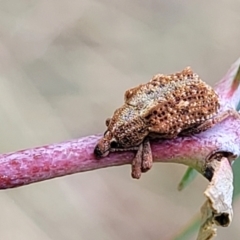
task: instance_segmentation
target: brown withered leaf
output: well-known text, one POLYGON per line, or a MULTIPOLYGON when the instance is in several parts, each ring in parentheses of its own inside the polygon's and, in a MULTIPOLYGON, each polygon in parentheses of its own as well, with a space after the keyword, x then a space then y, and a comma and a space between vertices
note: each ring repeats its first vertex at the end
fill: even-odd
POLYGON ((202 224, 200 228, 197 240, 208 240, 213 239, 216 235, 216 230, 217 232, 216 226, 221 226, 226 227, 231 223, 233 215, 232 205, 233 187, 233 174, 231 165, 227 158, 223 157, 220 161, 215 159, 209 163, 214 172, 212 179, 204 193, 207 198, 206 202, 204 204, 201 209, 202 217, 202 224))

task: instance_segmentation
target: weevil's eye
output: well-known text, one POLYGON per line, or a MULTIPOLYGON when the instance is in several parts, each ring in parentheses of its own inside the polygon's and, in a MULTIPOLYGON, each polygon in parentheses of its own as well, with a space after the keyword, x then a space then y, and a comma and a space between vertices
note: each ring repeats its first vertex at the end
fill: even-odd
POLYGON ((111 140, 110 147, 113 148, 117 148, 118 147, 118 143, 114 140, 112 142, 111 140))

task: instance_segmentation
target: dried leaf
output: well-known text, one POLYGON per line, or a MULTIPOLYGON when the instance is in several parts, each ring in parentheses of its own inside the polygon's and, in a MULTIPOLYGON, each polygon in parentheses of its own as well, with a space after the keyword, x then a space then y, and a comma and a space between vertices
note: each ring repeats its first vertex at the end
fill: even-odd
POLYGON ((232 205, 233 187, 233 174, 231 166, 227 158, 224 157, 220 160, 222 161, 214 160, 208 165, 213 169, 213 177, 206 190, 204 193, 207 198, 207 200, 201 209, 202 215, 202 223, 197 240, 209 240, 216 236, 216 227, 217 225, 225 227, 231 223, 233 215, 232 205))

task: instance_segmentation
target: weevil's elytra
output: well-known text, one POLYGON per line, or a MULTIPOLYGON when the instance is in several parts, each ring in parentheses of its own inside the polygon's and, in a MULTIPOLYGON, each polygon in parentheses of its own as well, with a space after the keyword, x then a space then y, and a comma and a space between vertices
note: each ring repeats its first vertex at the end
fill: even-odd
POLYGON ((112 118, 106 120, 107 130, 104 135, 95 148, 94 152, 97 157, 103 157, 114 151, 119 151, 136 150, 138 151, 133 161, 132 170, 132 177, 137 178, 141 177, 141 172, 145 172, 152 167, 151 147, 150 149, 149 138, 156 137, 166 139, 174 138, 180 135, 195 134, 206 130, 218 122, 227 117, 226 113, 217 116, 220 105, 218 96, 212 88, 200 79, 198 75, 191 70, 189 66, 181 72, 174 74, 167 75, 159 74, 155 75, 148 83, 142 84, 137 87, 127 90, 124 98, 125 102, 122 107, 118 108, 114 113, 112 118))

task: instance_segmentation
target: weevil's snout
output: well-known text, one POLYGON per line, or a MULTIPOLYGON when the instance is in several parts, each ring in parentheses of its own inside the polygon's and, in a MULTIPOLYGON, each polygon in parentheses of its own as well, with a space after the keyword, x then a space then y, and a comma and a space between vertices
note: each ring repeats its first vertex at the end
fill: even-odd
POLYGON ((104 157, 108 155, 109 153, 109 151, 103 151, 99 145, 97 145, 94 150, 94 155, 98 158, 104 157))
POLYGON ((97 158, 101 158, 103 155, 103 154, 99 146, 97 145, 94 150, 94 154, 97 158))
POLYGON ((103 137, 98 143, 95 148, 94 151, 94 155, 98 158, 104 157, 108 155, 109 153, 110 148, 110 144, 108 140, 103 137))

